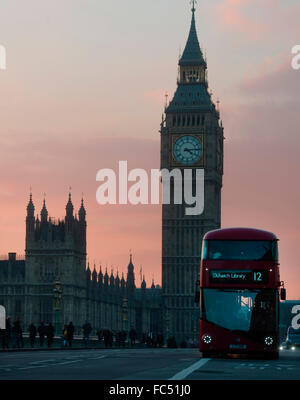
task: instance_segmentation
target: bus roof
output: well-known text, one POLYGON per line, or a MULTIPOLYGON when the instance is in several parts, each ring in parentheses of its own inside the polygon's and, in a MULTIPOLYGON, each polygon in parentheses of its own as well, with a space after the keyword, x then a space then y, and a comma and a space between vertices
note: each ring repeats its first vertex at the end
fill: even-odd
POLYGON ((206 233, 203 239, 206 240, 278 240, 275 234, 271 232, 263 230, 251 228, 224 228, 226 229, 221 229, 210 231, 206 233))

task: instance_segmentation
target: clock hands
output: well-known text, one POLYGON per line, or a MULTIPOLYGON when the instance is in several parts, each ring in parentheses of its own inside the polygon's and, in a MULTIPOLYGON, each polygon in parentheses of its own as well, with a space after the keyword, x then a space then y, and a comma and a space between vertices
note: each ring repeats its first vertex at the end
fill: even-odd
POLYGON ((192 153, 192 151, 201 151, 201 149, 199 148, 195 148, 191 149, 185 148, 184 151, 186 151, 190 153, 191 155, 192 153))

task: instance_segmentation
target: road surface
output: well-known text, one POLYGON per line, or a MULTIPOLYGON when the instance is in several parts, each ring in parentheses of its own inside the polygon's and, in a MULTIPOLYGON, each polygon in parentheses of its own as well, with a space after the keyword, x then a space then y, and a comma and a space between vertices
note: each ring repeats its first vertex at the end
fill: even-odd
POLYGON ((80 380, 84 379, 101 380, 218 380, 247 380, 252 379, 257 380, 300 380, 300 351, 281 350, 279 360, 255 360, 230 358, 226 359, 203 359, 197 349, 108 349, 82 350, 64 350, 17 352, 0 352, 0 380, 70 380, 80 380))

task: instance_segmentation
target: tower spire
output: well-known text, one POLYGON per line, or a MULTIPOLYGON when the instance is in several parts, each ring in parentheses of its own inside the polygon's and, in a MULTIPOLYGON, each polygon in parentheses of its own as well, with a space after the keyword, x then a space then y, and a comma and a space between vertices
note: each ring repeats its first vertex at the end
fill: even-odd
POLYGON ((196 29, 195 12, 195 8, 196 0, 191 0, 192 8, 192 17, 190 30, 187 42, 184 50, 179 62, 179 66, 190 65, 197 66, 202 65, 206 65, 199 43, 196 29))
POLYGON ((192 10, 193 14, 196 10, 195 7, 195 4, 197 4, 197 0, 191 0, 190 3, 192 6, 191 12, 192 10))
POLYGON ((48 212, 46 206, 46 195, 44 192, 43 208, 42 206, 41 215, 41 220, 42 222, 46 222, 48 218, 48 212))

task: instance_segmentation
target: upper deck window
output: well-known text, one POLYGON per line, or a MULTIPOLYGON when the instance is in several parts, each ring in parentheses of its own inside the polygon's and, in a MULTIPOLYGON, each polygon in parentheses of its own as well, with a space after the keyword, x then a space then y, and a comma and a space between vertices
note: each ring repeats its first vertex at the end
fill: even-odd
POLYGON ((254 240, 249 241, 245 240, 205 240, 203 244, 202 259, 205 260, 229 260, 270 261, 277 261, 278 259, 277 240, 270 241, 254 240))

